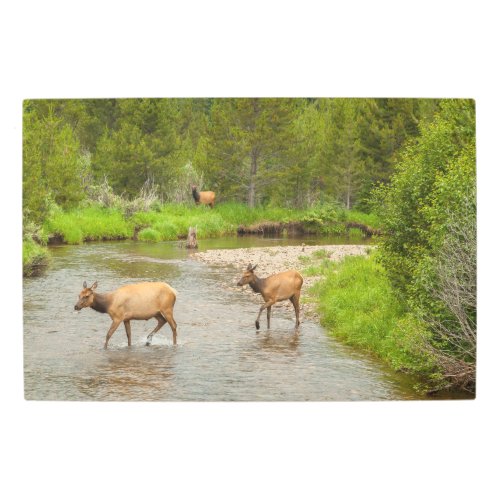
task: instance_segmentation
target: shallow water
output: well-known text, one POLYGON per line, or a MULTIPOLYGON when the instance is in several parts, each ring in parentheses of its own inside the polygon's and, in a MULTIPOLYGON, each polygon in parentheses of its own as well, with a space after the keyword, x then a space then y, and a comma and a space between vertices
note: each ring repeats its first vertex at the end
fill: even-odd
MULTIPOLYGON (((253 324, 259 307, 248 296, 228 287, 239 279, 239 272, 232 267, 213 267, 188 258, 188 252, 176 242, 150 244, 129 241, 55 247, 51 249, 53 264, 44 276, 24 279, 24 351, 25 397, 30 400, 223 401, 293 401, 418 399, 418 395, 411 389, 412 381, 388 370, 379 362, 339 343, 315 322, 305 318, 299 330, 295 332, 293 315, 283 309, 274 308, 270 329, 265 328, 265 311, 261 320, 262 329, 257 333, 253 324), (179 292, 174 314, 178 327, 178 344, 173 346, 171 329, 166 325, 155 335, 151 347, 145 345, 147 335, 156 325, 156 320, 132 322, 132 346, 128 348, 124 325, 120 326, 111 339, 107 351, 102 348, 111 322, 109 316, 87 309, 75 313, 73 308, 84 279, 89 283, 98 280, 98 291, 105 292, 127 283, 151 280, 166 281, 179 292)), ((294 240, 243 237, 200 241, 200 249, 297 244, 294 240)), ((310 239, 308 244, 333 242, 310 239)))

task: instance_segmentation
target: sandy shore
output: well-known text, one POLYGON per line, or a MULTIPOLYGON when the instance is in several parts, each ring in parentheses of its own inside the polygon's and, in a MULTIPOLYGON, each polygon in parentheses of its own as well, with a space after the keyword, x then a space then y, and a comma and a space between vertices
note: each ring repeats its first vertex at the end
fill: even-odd
MULTIPOLYGON (((259 277, 266 277, 272 274, 291 269, 295 269, 300 272, 311 265, 312 261, 317 260, 314 253, 320 251, 326 252, 330 260, 339 261, 349 255, 365 255, 370 247, 366 245, 320 245, 306 246, 282 246, 211 250, 191 254, 191 258, 216 266, 231 266, 235 268, 234 283, 228 283, 227 287, 238 293, 244 293, 257 303, 262 303, 262 298, 259 294, 255 294, 248 286, 238 287, 236 283, 249 263, 259 264, 255 272, 259 277)), ((307 318, 317 319, 315 308, 308 295, 308 289, 319 278, 304 276, 302 291, 301 310, 307 318)), ((285 301, 275 305, 278 307, 283 307, 292 310, 290 301, 285 301)))

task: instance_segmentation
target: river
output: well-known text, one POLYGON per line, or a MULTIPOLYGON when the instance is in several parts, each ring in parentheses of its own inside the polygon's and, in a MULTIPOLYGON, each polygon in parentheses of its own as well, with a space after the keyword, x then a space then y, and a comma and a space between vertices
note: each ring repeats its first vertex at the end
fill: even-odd
MULTIPOLYGON (((151 244, 127 241, 51 247, 52 265, 43 276, 24 279, 24 366, 25 399, 31 400, 128 401, 338 401, 419 399, 410 379, 393 372, 375 359, 346 346, 332 338, 319 324, 306 318, 296 333, 292 315, 279 311, 274 312, 270 329, 255 330, 256 305, 244 294, 237 294, 226 285, 239 280, 240 272, 231 267, 216 267, 188 258, 188 251, 175 242, 151 244), (145 346, 147 334, 156 326, 156 320, 132 322, 132 346, 128 348, 124 325, 120 326, 111 339, 108 350, 103 349, 106 333, 111 323, 109 316, 89 309, 73 311, 84 280, 90 283, 98 281, 98 292, 110 291, 124 284, 143 281, 166 281, 179 292, 174 312, 178 327, 178 344, 173 346, 171 329, 166 325, 155 335, 151 346, 145 346)), ((200 249, 297 244, 294 240, 237 237, 200 241, 200 249)), ((333 242, 322 240, 309 240, 309 244, 333 242)))

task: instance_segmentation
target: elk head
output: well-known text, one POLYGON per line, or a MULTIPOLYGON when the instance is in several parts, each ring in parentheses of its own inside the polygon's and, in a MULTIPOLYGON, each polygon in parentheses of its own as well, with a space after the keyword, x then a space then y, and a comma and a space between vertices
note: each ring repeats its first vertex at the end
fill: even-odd
POLYGON ((197 186, 196 185, 192 185, 191 187, 192 191, 192 195, 196 203, 200 201, 200 194, 197 190, 197 186))
POLYGON ((94 298, 94 291, 97 287, 97 281, 88 289, 86 281, 83 281, 83 290, 80 292, 78 301, 73 308, 78 311, 86 307, 92 306, 94 298))
POLYGON ((254 272, 253 272, 257 266, 257 264, 254 266, 250 263, 240 279, 237 284, 239 286, 243 286, 243 285, 251 283, 255 278, 254 272))

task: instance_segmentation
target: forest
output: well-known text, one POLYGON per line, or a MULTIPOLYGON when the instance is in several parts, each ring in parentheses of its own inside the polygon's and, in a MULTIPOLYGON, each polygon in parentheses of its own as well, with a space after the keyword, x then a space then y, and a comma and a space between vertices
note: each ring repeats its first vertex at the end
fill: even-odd
POLYGON ((217 192, 219 202, 232 201, 245 203, 249 206, 272 205, 301 208, 324 202, 337 202, 348 208, 366 208, 373 185, 387 182, 393 171, 398 152, 406 141, 418 135, 420 126, 432 119, 439 106, 439 100, 418 99, 90 99, 86 100, 28 100, 24 102, 24 208, 34 220, 41 220, 46 215, 49 203, 54 202, 65 209, 73 207, 90 196, 92 188, 106 180, 114 192, 130 198, 136 197, 147 182, 156 185, 162 202, 182 202, 190 197, 189 182, 217 192))
POLYGON ((348 342, 371 350, 395 368, 420 375, 425 391, 455 388, 475 391, 476 311, 476 195, 475 106, 471 99, 362 98, 133 98, 127 99, 75 99, 25 100, 23 104, 23 263, 25 276, 33 275, 48 262, 47 244, 54 240, 67 243, 137 237, 146 241, 174 240, 199 221, 200 238, 232 233, 240 226, 266 221, 299 221, 310 231, 328 235, 347 230, 349 221, 378 234, 375 252, 367 259, 349 259, 338 265, 324 264, 315 270, 324 277, 316 290, 323 322, 348 342), (215 209, 195 210, 190 186, 217 193, 215 209), (360 312, 355 326, 349 316, 355 303, 360 312))

